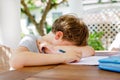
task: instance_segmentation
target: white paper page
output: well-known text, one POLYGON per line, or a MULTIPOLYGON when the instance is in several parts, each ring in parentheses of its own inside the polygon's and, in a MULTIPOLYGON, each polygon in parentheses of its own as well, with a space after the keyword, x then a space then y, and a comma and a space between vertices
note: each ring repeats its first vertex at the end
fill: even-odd
POLYGON ((91 57, 82 58, 79 62, 75 63, 70 63, 68 64, 75 65, 98 65, 99 64, 98 60, 101 59, 109 57, 107 56, 89 56, 91 57))

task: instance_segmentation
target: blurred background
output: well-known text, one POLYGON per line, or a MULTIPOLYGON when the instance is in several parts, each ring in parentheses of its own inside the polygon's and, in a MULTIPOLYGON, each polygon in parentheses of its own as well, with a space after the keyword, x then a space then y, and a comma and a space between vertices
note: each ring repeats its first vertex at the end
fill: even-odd
POLYGON ((16 47, 19 42, 21 38, 28 34, 39 35, 43 36, 44 35, 48 33, 51 29, 51 26, 55 19, 64 14, 70 13, 75 15, 82 19, 87 25, 88 26, 90 35, 89 34, 88 44, 94 48, 96 50, 108 50, 109 47, 112 42, 115 38, 116 34, 119 32, 120 26, 120 0, 0 0, 0 44, 2 44, 12 48, 16 48, 16 47))

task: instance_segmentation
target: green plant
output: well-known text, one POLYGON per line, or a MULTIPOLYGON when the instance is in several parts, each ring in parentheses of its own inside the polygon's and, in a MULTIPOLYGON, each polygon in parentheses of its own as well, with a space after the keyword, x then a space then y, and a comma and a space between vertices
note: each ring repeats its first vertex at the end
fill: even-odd
POLYGON ((105 50, 104 46, 103 48, 103 44, 101 40, 101 39, 103 36, 104 32, 93 32, 95 33, 90 33, 88 41, 88 45, 92 47, 96 50, 105 50))
POLYGON ((48 34, 51 30, 51 25, 46 24, 46 31, 48 34))

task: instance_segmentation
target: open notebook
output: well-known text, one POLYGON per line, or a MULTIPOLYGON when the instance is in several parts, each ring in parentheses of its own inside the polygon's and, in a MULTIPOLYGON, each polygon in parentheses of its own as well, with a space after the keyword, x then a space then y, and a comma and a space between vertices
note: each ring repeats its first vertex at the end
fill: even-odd
POLYGON ((98 60, 109 57, 107 56, 89 56, 91 57, 82 58, 79 62, 73 63, 68 63, 71 65, 98 65, 99 64, 98 60))
POLYGON ((99 65, 99 62, 98 62, 100 59, 107 58, 110 56, 116 56, 120 55, 120 52, 116 51, 96 51, 96 52, 95 56, 85 57, 87 58, 82 58, 79 62, 75 63, 70 63, 68 64, 77 65, 99 65))

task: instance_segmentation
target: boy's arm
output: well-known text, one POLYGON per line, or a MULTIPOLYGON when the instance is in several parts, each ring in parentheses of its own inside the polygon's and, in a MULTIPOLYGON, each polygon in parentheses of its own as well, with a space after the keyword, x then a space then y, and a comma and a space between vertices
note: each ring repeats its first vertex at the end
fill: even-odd
POLYGON ((16 50, 12 55, 10 59, 10 66, 15 69, 21 68, 25 66, 30 66, 45 65, 53 64, 66 63, 71 62, 76 60, 79 61, 81 57, 81 54, 76 53, 72 52, 67 53, 63 54, 43 54, 31 52, 25 47, 20 47, 17 49, 16 50))
POLYGON ((79 53, 82 53, 82 57, 84 57, 93 56, 95 53, 94 49, 92 47, 88 46, 57 46, 57 49, 61 49, 67 52, 68 50, 70 52, 71 51, 79 53))
MULTIPOLYGON (((61 49, 62 50, 62 52, 64 51, 65 52, 69 53, 69 52, 80 53, 81 54, 82 53, 82 57, 88 57, 88 56, 93 56, 95 54, 95 50, 91 47, 90 46, 71 46, 70 44, 69 46, 53 46, 53 45, 47 43, 47 44, 44 44, 43 46, 46 47, 46 50, 50 50, 47 53, 59 53, 61 49)), ((46 52, 46 51, 45 51, 46 52)))
POLYGON ((92 47, 88 46, 81 46, 83 47, 78 47, 76 48, 77 50, 82 52, 82 57, 86 57, 95 55, 95 51, 92 47))
POLYGON ((70 46, 69 50, 71 47, 72 51, 74 48, 74 52, 75 51, 78 53, 82 53, 82 57, 84 57, 93 56, 95 53, 94 49, 92 47, 88 46, 70 46))

